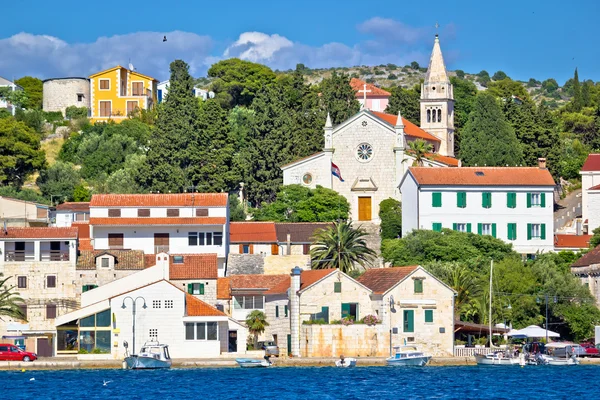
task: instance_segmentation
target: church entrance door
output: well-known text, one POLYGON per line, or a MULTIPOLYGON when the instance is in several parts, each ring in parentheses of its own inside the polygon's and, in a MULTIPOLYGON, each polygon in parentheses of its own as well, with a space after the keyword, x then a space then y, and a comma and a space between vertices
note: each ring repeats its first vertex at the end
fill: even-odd
POLYGON ((358 213, 359 221, 370 221, 372 213, 371 212, 371 197, 358 197, 358 213))

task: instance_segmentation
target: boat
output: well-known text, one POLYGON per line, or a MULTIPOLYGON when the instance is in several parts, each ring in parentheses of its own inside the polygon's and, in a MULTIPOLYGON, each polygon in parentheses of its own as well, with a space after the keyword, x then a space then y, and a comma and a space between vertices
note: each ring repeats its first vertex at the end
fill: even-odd
POLYGON ((431 358, 431 356, 426 355, 420 351, 414 346, 394 346, 395 354, 387 359, 387 365, 394 366, 424 366, 428 363, 431 358))
POLYGON ((522 365, 523 363, 520 359, 520 357, 516 357, 510 353, 508 354, 503 351, 498 351, 488 354, 475 354, 475 358, 478 365, 522 365))
POLYGON ((575 357, 574 355, 570 357, 565 359, 566 358, 552 358, 552 357, 548 359, 548 365, 559 366, 571 366, 578 365, 579 361, 576 356, 575 357))
POLYGON ((168 345, 158 343, 156 340, 151 342, 147 342, 142 346, 141 350, 137 355, 133 354, 125 357, 127 368, 132 369, 155 369, 170 368, 172 364, 168 348, 168 345))
POLYGON ((341 357, 340 359, 335 362, 335 366, 338 367, 346 368, 351 367, 355 367, 357 362, 358 361, 354 358, 347 358, 341 357))
POLYGON ((236 361, 240 367, 245 368, 263 368, 272 366, 272 363, 270 361, 263 359, 262 360, 258 359, 238 358, 237 357, 236 361))
POLYGON ((548 365, 557 366, 572 366, 580 364, 576 354, 573 349, 573 345, 569 343, 553 342, 546 345, 548 355, 546 356, 548 365))

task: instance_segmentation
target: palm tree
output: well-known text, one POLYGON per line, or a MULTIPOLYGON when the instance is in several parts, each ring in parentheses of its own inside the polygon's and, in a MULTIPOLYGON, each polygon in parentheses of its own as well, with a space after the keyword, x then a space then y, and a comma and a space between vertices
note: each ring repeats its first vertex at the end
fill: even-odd
POLYGON ((255 350, 257 345, 259 335, 264 332, 266 328, 269 324, 266 320, 266 316, 264 312, 258 310, 254 310, 247 315, 245 322, 248 327, 249 333, 253 335, 254 343, 255 350))
MULTIPOLYGON (((7 277, 0 280, 0 319, 1 321, 3 316, 8 317, 15 319, 21 320, 25 320, 25 317, 19 305, 20 304, 25 303, 23 299, 19 297, 19 293, 13 291, 14 286, 7 286, 6 283, 11 277, 7 277)), ((0 278, 4 276, 0 273, 0 278)))
POLYGON ((376 257, 376 253, 371 249, 367 247, 365 238, 367 234, 362 228, 353 229, 347 221, 341 221, 339 222, 334 222, 332 226, 327 229, 320 230, 315 234, 314 239, 315 247, 311 249, 312 269, 319 269, 336 268, 345 273, 349 273, 354 270, 356 264, 360 265, 364 267, 376 257))
POLYGON ((413 165, 423 166, 424 162, 426 158, 426 154, 433 152, 433 146, 425 140, 419 138, 413 141, 409 141, 408 146, 409 150, 413 153, 415 160, 413 165))

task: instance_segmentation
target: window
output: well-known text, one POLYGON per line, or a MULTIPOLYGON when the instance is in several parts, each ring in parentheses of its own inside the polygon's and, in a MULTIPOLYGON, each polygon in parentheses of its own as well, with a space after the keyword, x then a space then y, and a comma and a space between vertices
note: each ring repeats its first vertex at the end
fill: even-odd
POLYGON ((127 101, 127 115, 129 115, 135 111, 138 107, 138 102, 136 101, 127 101))
POLYGON ((206 232, 205 234, 204 232, 205 240, 205 244, 208 246, 213 244, 212 235, 213 237, 212 232, 206 232))
POLYGON ((218 340, 218 322, 202 322, 198 323, 185 323, 185 330, 186 340, 209 340, 213 341, 218 340))
POLYGON ((272 243, 271 246, 271 255, 278 255, 279 253, 279 247, 277 243, 272 243))
POLYGON ((494 237, 496 237, 496 224, 494 223, 478 223, 478 234, 481 235, 490 235, 494 237))
POLYGON ((508 192, 510 193, 507 193, 507 207, 510 208, 516 208, 516 193, 512 192, 508 192))
POLYGON ((183 264, 184 262, 184 256, 179 255, 175 255, 174 257, 173 255, 173 263, 176 264, 183 264))
POLYGON ((423 279, 415 279, 413 280, 414 284, 414 293, 423 293, 423 279))
POLYGON ((179 214, 179 209, 167 209, 167 217, 179 217, 180 213, 179 214))
POLYGON ((92 290, 98 287, 97 285, 89 284, 87 285, 83 285, 82 288, 82 293, 92 290))
POLYGON ((25 304, 19 304, 18 307, 20 309, 21 313, 22 314, 24 318, 22 319, 27 320, 27 305, 25 304))
POLYGON ((120 217, 121 215, 121 209, 109 209, 108 212, 108 216, 111 217, 120 217))
POLYGON ((329 307, 321 307, 321 312, 313 314, 310 315, 310 320, 313 321, 317 321, 322 320, 326 324, 330 323, 329 322, 329 307))
POLYGON ((302 178, 302 182, 306 185, 310 185, 312 183, 313 179, 312 175, 309 173, 305 173, 302 178))
POLYGON ((432 230, 437 232, 441 232, 442 228, 442 224, 440 223, 433 223, 432 226, 432 230))
POLYGON ((188 235, 188 245, 191 246, 197 246, 198 244, 198 233, 196 232, 189 232, 188 235))
POLYGON ((433 193, 432 194, 432 207, 441 207, 442 205, 442 194, 439 192, 435 192, 433 193))
POLYGON ((56 317, 56 305, 54 304, 47 304, 46 307, 46 319, 55 319, 56 317))
POLYGON ((149 338, 152 339, 157 339, 158 337, 158 329, 154 328, 150 328, 149 331, 149 338))
POLYGON ((284 317, 288 317, 288 305, 284 305, 284 317))
POLYGON ((431 121, 431 110, 428 109, 427 112, 427 122, 430 123, 431 121))
POLYGON ((429 309, 425 310, 425 323, 433 323, 433 310, 429 309))
POLYGON ((196 217, 207 217, 209 214, 209 210, 207 209, 196 209, 196 217))
POLYGON ((334 282, 334 293, 341 293, 342 289, 342 282, 334 282))
POLYGON ((466 192, 457 192, 457 207, 462 208, 466 208, 466 192))
POLYGON ((437 122, 441 122, 442 117, 442 113, 441 109, 438 109, 437 112, 438 117, 437 122))
POLYGON ((491 208, 492 202, 491 192, 483 192, 482 195, 482 207, 485 208, 491 208))
POLYGON ((121 249, 123 248, 124 240, 124 234, 120 233, 109 233, 108 236, 108 244, 110 249, 121 249))
POLYGON ((164 308, 168 309, 172 309, 173 307, 173 300, 165 300, 165 304, 164 308))
POLYGON ((25 276, 19 276, 17 279, 18 285, 16 286, 20 289, 25 288, 27 288, 27 277, 25 276))
POLYGON ((189 294, 198 295, 204 295, 204 284, 200 283, 192 283, 188 284, 188 292, 189 294))
POLYGON ((108 79, 100 79, 99 82, 99 89, 102 90, 110 90, 110 80, 108 79))
POLYGON ((373 149, 371 145, 367 143, 362 143, 357 147, 356 154, 358 160, 364 162, 369 161, 372 157, 373 153, 373 149))
POLYGON ((101 101, 99 102, 100 116, 103 117, 110 117, 111 115, 111 102, 109 101, 101 101))
POLYGON ((453 230, 461 232, 466 232, 470 233, 471 231, 471 223, 454 223, 453 226, 453 230))
POLYGON ((101 267, 104 268, 108 268, 110 264, 110 259, 108 257, 105 257, 101 258, 101 267))
POLYGON ((546 206, 545 195, 545 193, 528 193, 527 196, 527 208, 536 207, 542 207, 542 208, 546 206))
POLYGON ((223 236, 222 232, 214 232, 213 235, 213 245, 216 246, 222 246, 223 240, 223 236))
POLYGON ((248 310, 257 309, 263 309, 264 304, 264 300, 263 296, 243 296, 237 295, 239 296, 233 296, 234 304, 234 309, 244 309, 248 310))
POLYGON ((138 209, 137 212, 137 216, 140 217, 150 217, 150 209, 138 209))
POLYGON ((277 304, 275 307, 275 317, 278 318, 279 318, 279 307, 277 304))
POLYGON ((510 240, 516 240, 517 238, 516 227, 516 223, 508 223, 507 226, 507 239, 510 240))
POLYGON ((528 240, 535 239, 540 239, 544 240, 546 237, 546 224, 528 224, 528 240))
POLYGON ((309 255, 310 253, 310 244, 303 244, 303 255, 309 255))
POLYGON ((341 319, 349 317, 353 318, 354 321, 358 321, 359 313, 358 314, 358 309, 359 307, 357 303, 342 303, 341 308, 341 319))
POLYGON ((135 96, 142 96, 144 93, 143 82, 132 82, 132 95, 135 96))
POLYGON ((161 300, 153 300, 152 303, 152 308, 156 309, 160 309, 161 307, 161 300))
POLYGON ((414 332, 414 310, 403 310, 403 331, 406 332, 410 333, 414 332))
POLYGON ((194 340, 195 338, 195 324, 193 323, 186 323, 185 326, 185 339, 188 340, 194 340))
POLYGON ((242 245, 242 254, 251 254, 250 247, 250 245, 242 245))
POLYGON ((54 275, 48 275, 46 278, 46 288, 55 288, 56 286, 56 276, 54 275))

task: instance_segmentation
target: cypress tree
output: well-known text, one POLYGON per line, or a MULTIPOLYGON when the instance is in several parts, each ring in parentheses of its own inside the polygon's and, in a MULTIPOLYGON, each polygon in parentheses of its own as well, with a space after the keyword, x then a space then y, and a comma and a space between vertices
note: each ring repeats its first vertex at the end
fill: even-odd
POLYGON ((350 77, 345 74, 338 74, 334 71, 331 77, 323 80, 320 85, 321 99, 325 110, 330 114, 333 124, 339 124, 346 120, 360 110, 360 104, 355 96, 355 92, 350 85, 350 77))
POLYGON ((582 105, 583 104, 580 83, 578 77, 578 71, 576 67, 574 74, 573 83, 573 101, 572 99, 573 110, 577 112, 581 111, 582 105))
POLYGON ((583 82, 581 91, 582 105, 583 107, 587 107, 591 106, 590 90, 590 86, 593 85, 591 81, 588 80, 583 82))
POLYGON ((420 90, 415 88, 411 89, 405 89, 399 86, 392 89, 388 105, 384 112, 390 114, 397 115, 399 110, 400 110, 403 117, 419 126, 420 124, 420 90))

